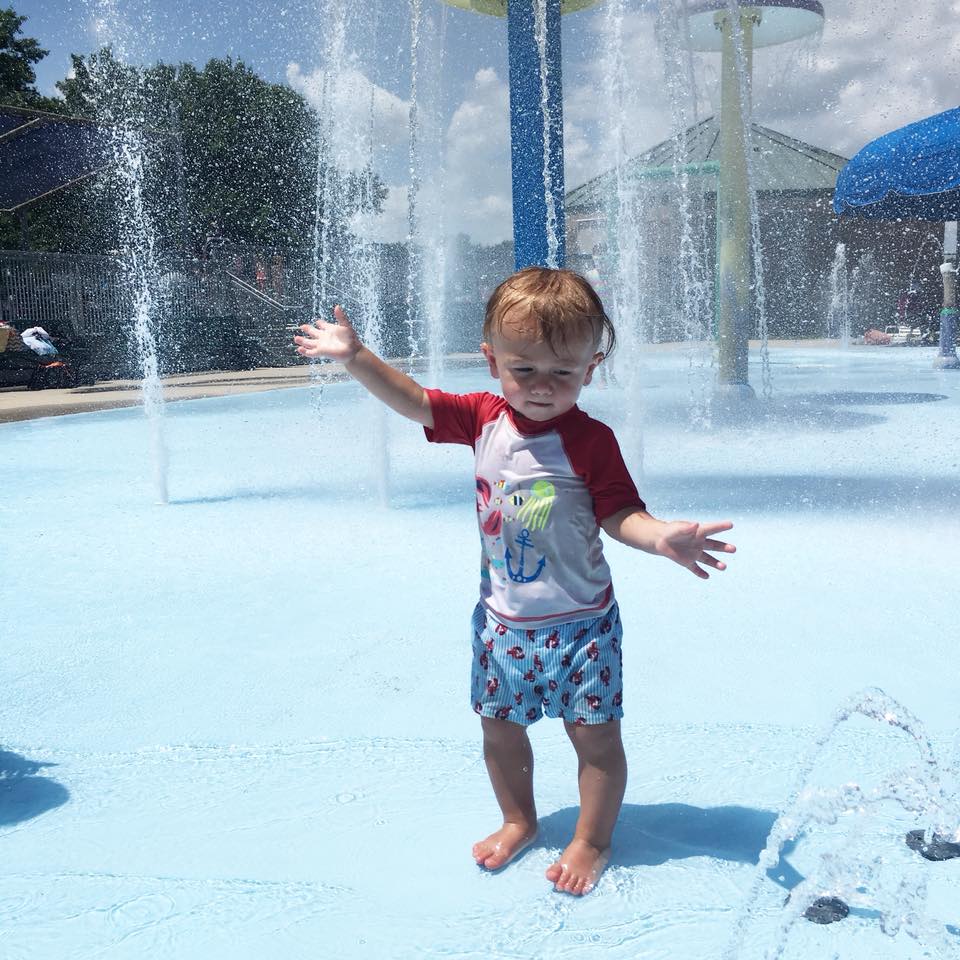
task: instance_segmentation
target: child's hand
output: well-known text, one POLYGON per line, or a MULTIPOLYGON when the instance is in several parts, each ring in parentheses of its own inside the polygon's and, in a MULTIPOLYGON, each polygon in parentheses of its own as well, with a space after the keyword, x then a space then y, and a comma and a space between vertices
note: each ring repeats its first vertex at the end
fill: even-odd
POLYGON ((716 552, 733 553, 737 550, 733 544, 711 538, 715 534, 731 529, 734 525, 728 521, 701 524, 685 521, 673 521, 666 523, 655 545, 656 552, 688 569, 697 576, 703 579, 709 578, 709 574, 701 565, 708 566, 720 571, 726 569, 726 564, 711 554, 716 552))
POLYGON ((318 319, 312 324, 300 325, 301 334, 293 336, 297 354, 312 358, 322 357, 348 363, 358 352, 363 345, 342 308, 338 305, 334 309, 335 324, 318 319))

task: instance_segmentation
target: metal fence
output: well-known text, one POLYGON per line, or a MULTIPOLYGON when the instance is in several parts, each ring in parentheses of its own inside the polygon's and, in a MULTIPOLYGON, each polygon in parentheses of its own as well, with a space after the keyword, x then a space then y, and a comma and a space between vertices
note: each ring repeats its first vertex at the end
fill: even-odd
MULTIPOLYGON (((150 286, 163 372, 272 365, 292 362, 289 326, 305 317, 305 308, 295 300, 277 298, 275 288, 300 294, 305 276, 302 262, 292 259, 271 277, 271 286, 233 274, 219 263, 167 256, 159 260, 150 286)), ((97 377, 135 376, 137 366, 131 339, 133 306, 122 262, 117 257, 0 250, 0 317, 20 330, 37 324, 65 341, 84 344, 84 352, 92 357, 97 377)))
POLYGON ((92 256, 0 251, 0 318, 20 328, 39 325, 65 336, 78 337, 103 337, 116 329, 128 309, 128 301, 123 292, 120 264, 112 258, 92 256))
MULTIPOLYGON (((162 373, 288 365, 301 362, 292 349, 292 327, 308 319, 312 312, 314 269, 311 251, 217 245, 201 260, 177 254, 159 256, 149 281, 162 373)), ((138 368, 132 337, 133 303, 122 260, 116 255, 84 255, 0 250, 0 317, 20 330, 39 324, 55 337, 82 344, 98 378, 137 376, 138 368)), ((392 356, 405 356, 411 348, 405 253, 396 246, 379 248, 385 350, 392 356)), ((330 278, 328 293, 363 323, 363 307, 349 258, 341 257, 337 276, 330 278)), ((414 304, 415 324, 422 322, 414 304)))

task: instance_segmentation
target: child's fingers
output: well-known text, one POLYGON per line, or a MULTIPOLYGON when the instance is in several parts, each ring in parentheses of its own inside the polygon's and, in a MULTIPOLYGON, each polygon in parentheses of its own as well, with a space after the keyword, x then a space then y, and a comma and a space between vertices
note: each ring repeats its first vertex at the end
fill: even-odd
POLYGON ((732 553, 736 552, 736 548, 733 544, 718 540, 712 539, 708 539, 704 541, 703 549, 707 550, 718 551, 728 553, 732 553))
POLYGON ((338 327, 337 324, 329 323, 321 319, 317 319, 313 324, 305 324, 300 327, 301 333, 301 337, 304 342, 319 342, 331 332, 337 331, 338 327))
POLYGON ((699 528, 704 536, 709 536, 732 529, 734 525, 731 521, 720 521, 708 523, 700 524, 699 528))

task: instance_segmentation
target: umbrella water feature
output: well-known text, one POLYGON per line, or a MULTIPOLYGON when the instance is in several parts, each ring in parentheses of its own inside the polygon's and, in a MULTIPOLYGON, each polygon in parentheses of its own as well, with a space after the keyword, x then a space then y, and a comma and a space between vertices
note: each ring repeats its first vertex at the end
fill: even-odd
MULTIPOLYGON (((765 0, 748 4, 735 0, 695 0, 680 7, 689 31, 691 49, 721 52, 721 156, 718 195, 718 302, 717 321, 719 364, 718 387, 725 397, 754 396, 748 381, 748 344, 756 313, 764 340, 766 323, 756 198, 752 191, 751 152, 748 148, 752 109, 752 69, 754 48, 784 43, 810 34, 821 28, 825 11, 819 0, 765 0)), ((769 381, 765 377, 764 394, 769 394, 769 381)))
POLYGON ((853 157, 838 176, 833 207, 839 215, 848 214, 868 219, 946 221, 960 219, 960 108, 954 108, 897 129, 870 142, 853 157))
MULTIPOLYGON (((954 108, 897 129, 870 142, 853 157, 838 176, 834 199, 834 209, 838 214, 870 219, 944 221, 955 224, 960 217, 960 108, 954 108)), ((956 353, 956 226, 946 231, 945 260, 941 270, 944 281, 944 302, 941 314, 940 349, 935 362, 943 369, 960 369, 960 360, 956 353)))

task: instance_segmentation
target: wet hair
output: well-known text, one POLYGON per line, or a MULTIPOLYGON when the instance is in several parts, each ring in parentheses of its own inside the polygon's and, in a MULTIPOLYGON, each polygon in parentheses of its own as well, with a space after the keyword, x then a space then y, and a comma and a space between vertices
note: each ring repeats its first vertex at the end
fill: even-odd
POLYGON ((487 302, 483 327, 483 339, 489 341, 492 333, 501 331, 506 321, 520 326, 533 325, 538 342, 546 342, 557 355, 573 340, 591 337, 595 348, 608 356, 613 352, 616 342, 615 330, 596 291, 582 275, 571 270, 530 266, 510 276, 497 287, 487 302))

